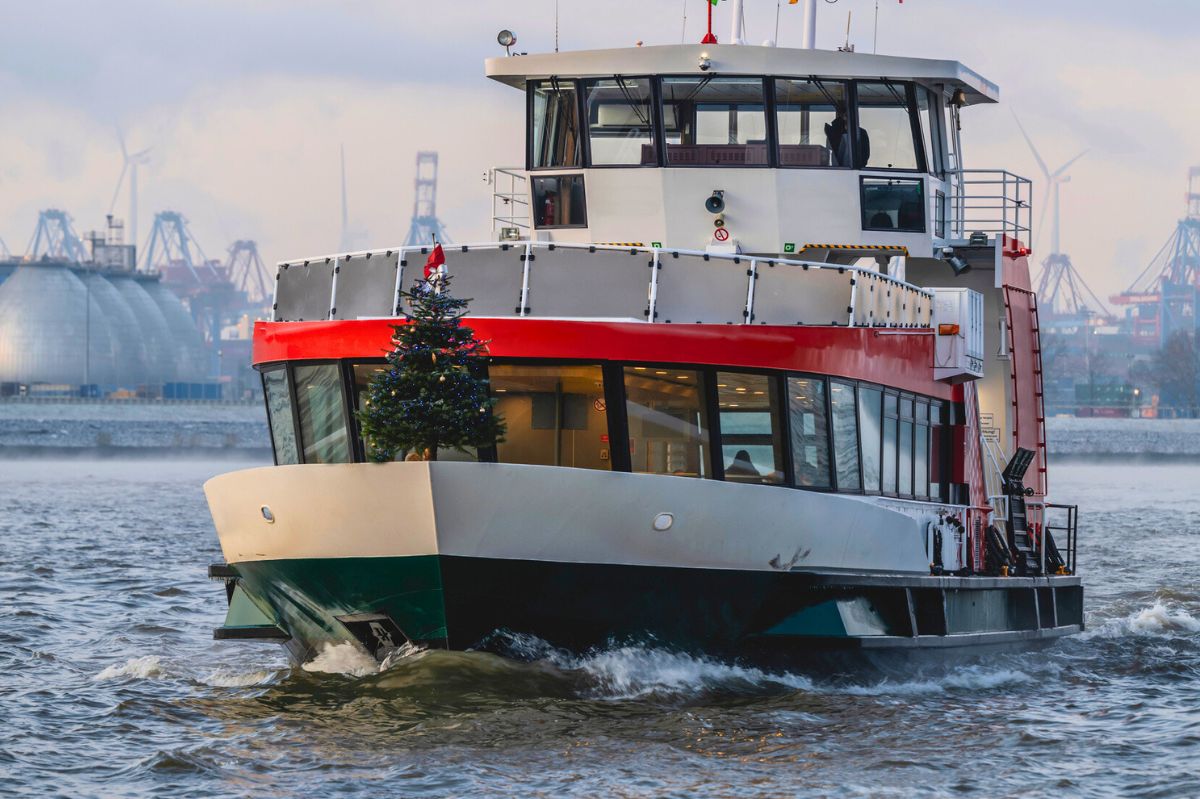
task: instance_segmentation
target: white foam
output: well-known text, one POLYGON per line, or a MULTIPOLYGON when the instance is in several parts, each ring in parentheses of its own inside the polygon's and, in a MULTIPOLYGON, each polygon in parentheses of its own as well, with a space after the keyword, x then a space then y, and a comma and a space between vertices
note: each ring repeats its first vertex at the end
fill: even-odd
POLYGON ((604 698, 629 699, 655 694, 692 694, 715 688, 781 686, 797 690, 808 690, 812 688, 811 680, 797 675, 768 673, 758 669, 723 663, 696 656, 643 647, 620 647, 587 656, 565 666, 583 671, 596 683, 596 694, 604 698))
POLYGON ((164 675, 165 670, 159 657, 154 655, 146 655, 127 660, 124 664, 109 666, 93 677, 94 680, 101 681, 121 678, 140 679, 155 679, 164 675))
POLYGON ((1152 606, 1138 610, 1122 618, 1107 620, 1098 627, 1087 631, 1081 637, 1085 639, 1097 637, 1106 638, 1122 637, 1127 635, 1160 637, 1176 635, 1180 633, 1193 633, 1200 632, 1200 621, 1185 610, 1169 606, 1161 601, 1156 601, 1152 606))
POLYGON ((199 680, 210 687, 229 688, 246 687, 264 684, 272 679, 275 673, 267 671, 258 671, 245 673, 227 669, 219 669, 199 680))
POLYGON ((904 695, 917 695, 941 693, 951 690, 987 690, 1030 681, 1031 677, 1027 674, 1018 670, 1004 669, 986 669, 978 667, 965 667, 942 676, 935 678, 897 682, 886 680, 870 685, 855 685, 839 687, 833 692, 859 696, 904 695))
POLYGON ((424 649, 411 644, 406 644, 394 650, 380 663, 358 645, 348 642, 332 644, 325 643, 320 653, 301 667, 307 672, 340 674, 348 676, 363 677, 382 672, 394 667, 406 659, 419 655, 424 649))

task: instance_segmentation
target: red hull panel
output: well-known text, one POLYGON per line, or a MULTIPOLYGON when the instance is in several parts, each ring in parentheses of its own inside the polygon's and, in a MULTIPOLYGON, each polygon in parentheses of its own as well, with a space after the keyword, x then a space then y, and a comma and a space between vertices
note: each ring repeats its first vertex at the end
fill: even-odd
MULTIPOLYGON (((954 387, 933 380, 933 336, 927 331, 876 330, 867 328, 647 324, 627 322, 494 318, 473 318, 468 321, 478 337, 490 341, 490 353, 496 357, 633 361, 637 362, 718 365, 787 370, 832 375, 872 382, 947 400, 955 399, 954 387)), ((313 359, 380 358, 389 350, 394 319, 349 321, 256 323, 254 338, 254 363, 313 359)))

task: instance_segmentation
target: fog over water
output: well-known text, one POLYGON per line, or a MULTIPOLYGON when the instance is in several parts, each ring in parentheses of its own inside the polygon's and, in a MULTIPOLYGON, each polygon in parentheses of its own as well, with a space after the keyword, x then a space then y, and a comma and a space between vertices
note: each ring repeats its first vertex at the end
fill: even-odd
POLYGON ((381 668, 349 649, 329 650, 302 667, 291 667, 276 646, 212 642, 210 630, 224 619, 222 585, 206 580, 205 567, 221 558, 200 488, 203 479, 231 467, 219 462, 0 460, 0 694, 5 722, 0 728, 0 764, 8 789, 38 795, 109 796, 550 795, 1125 796, 1192 797, 1200 792, 1200 501, 1198 465, 1067 464, 1051 474, 1056 498, 1082 505, 1080 568, 1086 582, 1087 633, 1041 651, 999 656, 944 668, 936 660, 879 674, 823 676, 777 673, 624 643, 577 658, 522 637, 510 643, 529 663, 472 653, 410 652, 381 668))

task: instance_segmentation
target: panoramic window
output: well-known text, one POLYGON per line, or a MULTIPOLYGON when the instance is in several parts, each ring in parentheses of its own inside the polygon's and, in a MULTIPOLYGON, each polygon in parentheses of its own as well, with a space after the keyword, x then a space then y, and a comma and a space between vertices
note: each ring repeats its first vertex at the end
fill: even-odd
POLYGON ((580 130, 576 89, 573 82, 553 80, 531 83, 530 92, 530 168, 573 167, 581 166, 580 147, 580 130))
POLYGON ((796 486, 814 488, 830 488, 829 446, 824 381, 816 378, 788 378, 789 424, 792 449, 793 467, 796 486))
POLYGON ((778 137, 778 165, 785 167, 848 167, 852 165, 851 138, 848 134, 846 88, 844 83, 818 80, 780 79, 775 81, 775 102, 778 137))
POLYGON ((900 403, 899 440, 898 451, 898 495, 906 497, 911 496, 913 492, 913 457, 914 453, 913 438, 914 429, 913 414, 913 399, 909 396, 901 396, 900 403))
POLYGON ((898 490, 897 481, 897 459, 898 437, 898 396, 893 393, 885 393, 884 397, 882 473, 882 492, 889 495, 896 495, 898 490))
POLYGON ((938 401, 932 401, 930 407, 930 436, 929 477, 929 497, 933 500, 944 501, 948 499, 942 489, 944 480, 942 460, 944 427, 943 410, 944 404, 938 401))
POLYGON ((859 452, 855 390, 855 385, 832 381, 830 395, 830 412, 832 420, 834 463, 838 491, 859 491, 861 487, 859 468, 859 452))
MULTIPOLYGON (((387 363, 360 363, 353 366, 353 402, 356 410, 361 411, 365 408, 368 397, 367 391, 370 381, 374 375, 387 369, 387 363)), ((471 447, 465 452, 454 448, 438 447, 437 461, 478 461, 478 453, 471 447)), ((373 461, 372 448, 362 435, 360 423, 354 418, 354 436, 358 440, 367 461, 373 461)), ((393 460, 403 461, 410 455, 409 451, 393 452, 393 460)))
POLYGON ((274 447, 275 460, 278 465, 297 464, 299 460, 289 388, 287 370, 283 365, 262 371, 262 375, 269 423, 274 447))
POLYGON ((860 137, 869 145, 866 153, 860 153, 861 162, 869 169, 917 170, 921 168, 919 164, 910 106, 908 101, 906 84, 888 82, 872 83, 861 82, 857 84, 859 125, 862 130, 860 137))
POLYGON ((667 163, 671 166, 765 166, 768 162, 765 106, 762 80, 754 77, 669 77, 662 80, 664 124, 667 144, 667 163))
POLYGON ((880 178, 863 176, 860 180, 861 195, 862 229, 867 230, 910 232, 924 232, 926 228, 925 220, 924 181, 919 178, 880 178))
POLYGON ((572 175, 540 176, 532 178, 533 194, 533 211, 535 227, 540 228, 569 227, 586 227, 586 212, 583 174, 572 175))
POLYGON ((860 387, 858 393, 859 431, 861 442, 861 449, 863 480, 863 488, 865 492, 878 493, 881 489, 881 440, 882 422, 881 407, 882 393, 879 389, 864 387, 860 387))
POLYGON ((923 87, 916 87, 915 91, 917 103, 919 124, 923 135, 922 139, 925 149, 927 169, 931 174, 938 175, 943 174, 943 162, 940 129, 937 123, 936 107, 933 94, 923 87))
POLYGON ((665 474, 694 477, 711 477, 708 448, 708 423, 702 375, 699 371, 650 367, 625 367, 624 371, 631 465, 634 472, 665 474))
POLYGON ((776 378, 732 372, 717 372, 716 379, 719 412, 720 446, 725 479, 734 482, 781 484, 785 478, 784 445, 781 427, 781 415, 778 407, 776 378))
POLYGON ((930 439, 928 417, 929 407, 927 402, 920 400, 915 403, 914 434, 914 453, 913 457, 914 481, 913 493, 916 498, 923 499, 929 497, 929 443, 930 439))
POLYGON ((585 104, 589 133, 589 159, 592 166, 623 165, 656 165, 657 159, 651 101, 652 97, 651 82, 648 78, 615 78, 589 81, 584 84, 585 104))
POLYGON ((305 463, 343 463, 353 461, 347 428, 340 370, 338 364, 316 364, 293 367, 296 385, 297 413, 300 425, 301 442, 305 463))
POLYGON ((582 365, 552 365, 492 364, 489 369, 490 388, 497 401, 495 412, 507 425, 505 440, 496 445, 497 460, 503 463, 549 465, 593 469, 611 469, 603 375, 600 366, 582 365))

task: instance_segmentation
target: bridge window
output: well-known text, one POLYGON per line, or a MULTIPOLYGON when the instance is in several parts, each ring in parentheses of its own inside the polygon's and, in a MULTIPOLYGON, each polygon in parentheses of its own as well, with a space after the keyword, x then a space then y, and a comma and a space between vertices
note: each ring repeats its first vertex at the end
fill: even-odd
POLYGON ((297 366, 293 369, 302 449, 305 463, 344 463, 353 461, 348 431, 340 368, 336 363, 297 366))
POLYGON ((283 465, 300 463, 290 396, 288 372, 285 366, 281 365, 262 371, 265 399, 276 464, 283 465))
POLYGON ((863 176, 860 180, 860 198, 863 230, 925 233, 926 226, 924 193, 924 181, 920 178, 881 178, 863 176))
POLYGON ((876 83, 861 82, 857 83, 859 125, 864 130, 868 153, 860 154, 861 162, 869 169, 920 170, 923 166, 919 163, 917 145, 919 138, 915 133, 914 110, 910 102, 908 84, 884 81, 876 83))
POLYGON ((845 84, 832 81, 793 79, 780 79, 775 81, 775 102, 778 137, 778 162, 781 167, 848 167, 852 165, 851 138, 848 134, 846 88, 845 84))
POLYGON ((667 148, 667 165, 672 166, 763 166, 768 164, 767 135, 763 81, 755 77, 710 77, 669 77, 662 80, 663 111, 667 148))
POLYGON ((611 468, 603 377, 601 367, 591 365, 556 365, 494 364, 489 367, 490 388, 497 401, 495 412, 508 425, 505 440, 496 445, 497 461, 504 463, 535 464, 606 470, 611 468))
POLYGON ((633 472, 696 477, 712 477, 708 449, 709 425, 703 372, 673 368, 625 367, 624 374, 630 457, 633 472))
POLYGON ((838 382, 831 382, 830 407, 832 421, 834 464, 838 491, 856 492, 861 490, 855 385, 838 382))
POLYGON ((582 166, 578 98, 574 82, 553 79, 531 83, 529 91, 530 143, 530 168, 535 168, 577 167, 582 166))
POLYGON ((782 484, 785 478, 784 446, 778 396, 778 381, 772 377, 732 372, 716 372, 716 381, 719 415, 720 446, 725 480, 735 482, 782 484))
POLYGON ((589 163, 593 166, 626 165, 657 165, 657 157, 652 109, 652 91, 650 78, 615 78, 589 81, 584 84, 586 114, 589 131, 589 163))
POLYGON ((818 378, 790 377, 788 381, 789 423, 795 484, 807 488, 831 488, 828 429, 825 390, 825 381, 818 378))

